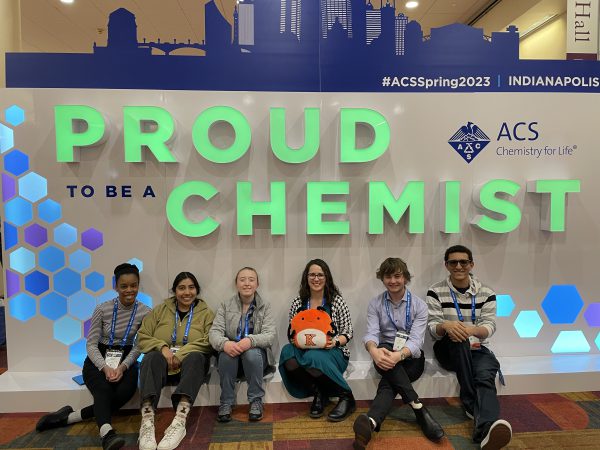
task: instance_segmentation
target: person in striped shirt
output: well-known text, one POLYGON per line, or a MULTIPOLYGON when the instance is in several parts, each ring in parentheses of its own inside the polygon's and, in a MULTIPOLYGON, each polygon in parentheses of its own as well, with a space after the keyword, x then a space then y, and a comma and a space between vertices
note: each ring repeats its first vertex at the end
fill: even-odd
POLYGON ((103 450, 113 450, 121 448, 125 443, 124 439, 116 434, 111 425, 111 415, 129 401, 137 389, 139 350, 135 339, 143 318, 150 312, 149 308, 137 300, 139 285, 139 270, 134 264, 122 263, 114 269, 115 287, 118 297, 98 305, 92 315, 91 323, 86 345, 87 355, 83 367, 83 380, 94 398, 95 403, 75 412, 71 406, 66 406, 53 413, 43 416, 36 425, 36 430, 41 431, 78 422, 95 417, 102 440, 103 450))
POLYGON ((466 416, 474 420, 473 442, 480 444, 482 449, 491 450, 502 448, 510 442, 512 435, 511 425, 506 421, 499 418, 499 409, 495 381, 500 365, 493 353, 487 348, 488 340, 496 330, 496 297, 493 290, 479 281, 472 273, 474 263, 471 250, 461 245, 456 245, 447 249, 444 256, 445 267, 449 273, 448 277, 430 287, 426 297, 429 313, 428 325, 430 333, 435 340, 434 353, 441 366, 447 370, 455 372, 460 386, 460 396, 466 416))

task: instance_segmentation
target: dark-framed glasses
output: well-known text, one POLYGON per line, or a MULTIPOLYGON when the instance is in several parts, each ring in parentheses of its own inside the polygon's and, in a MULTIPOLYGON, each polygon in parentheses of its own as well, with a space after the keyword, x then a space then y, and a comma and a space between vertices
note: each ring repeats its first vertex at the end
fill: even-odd
POLYGON ((308 278, 313 279, 321 279, 325 278, 325 274, 323 273, 308 273, 308 278))
POLYGON ((465 268, 469 266, 472 262, 473 261, 466 259, 462 259, 464 260, 450 260, 446 261, 446 264, 450 267, 454 268, 458 266, 460 264, 461 267, 465 268))

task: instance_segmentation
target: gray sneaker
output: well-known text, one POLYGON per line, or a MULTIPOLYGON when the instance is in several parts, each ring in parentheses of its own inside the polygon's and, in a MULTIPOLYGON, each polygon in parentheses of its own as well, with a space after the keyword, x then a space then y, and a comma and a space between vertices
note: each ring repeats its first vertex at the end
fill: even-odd
POLYGON ((228 404, 221 404, 218 410, 217 421, 223 423, 232 421, 231 420, 232 406, 228 404))
POLYGON ((255 400, 250 404, 249 413, 249 421, 260 421, 263 417, 263 404, 261 400, 255 400))

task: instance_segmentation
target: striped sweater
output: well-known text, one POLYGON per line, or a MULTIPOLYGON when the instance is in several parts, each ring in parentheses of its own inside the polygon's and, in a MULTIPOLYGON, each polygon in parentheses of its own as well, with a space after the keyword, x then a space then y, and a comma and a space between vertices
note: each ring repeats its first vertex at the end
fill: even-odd
MULTIPOLYGON (((105 366, 105 361, 98 347, 98 343, 108 345, 110 336, 112 319, 114 304, 114 299, 100 304, 96 308, 93 313, 86 346, 87 354, 93 364, 100 370, 105 366)), ((133 308, 133 305, 127 307, 117 300, 118 307, 113 346, 120 346, 129 322, 133 308)), ((143 319, 151 310, 145 305, 138 301, 137 311, 133 322, 132 327, 127 339, 126 345, 131 347, 134 343, 134 339, 143 319)), ((122 362, 128 369, 136 361, 140 354, 136 344, 122 362)))
MULTIPOLYGON (((450 281, 450 277, 431 286, 428 291, 426 301, 428 305, 429 313, 428 325, 431 334, 437 341, 444 336, 439 336, 436 332, 437 325, 447 321, 458 321, 458 316, 450 291, 453 291, 459 304, 460 308, 465 324, 471 324, 472 295, 475 295, 476 307, 476 319, 474 325, 485 327, 488 331, 488 338, 492 336, 496 329, 496 296, 494 291, 489 287, 484 285, 474 276, 470 274, 471 279, 470 286, 466 292, 462 294, 456 290, 450 281)), ((481 342, 487 346, 487 339, 481 342)))

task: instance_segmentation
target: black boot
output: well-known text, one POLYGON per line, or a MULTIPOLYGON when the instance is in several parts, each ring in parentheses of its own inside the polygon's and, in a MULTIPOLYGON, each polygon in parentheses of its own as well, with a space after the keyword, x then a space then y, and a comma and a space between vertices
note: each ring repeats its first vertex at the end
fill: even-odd
POLYGON ((373 424, 371 420, 368 415, 364 414, 360 414, 356 419, 353 425, 353 429, 355 434, 355 439, 353 443, 353 450, 364 450, 367 446, 371 438, 374 428, 373 424))
POLYGON ((429 440, 433 441, 437 441, 441 439, 444 435, 444 431, 437 421, 431 415, 424 405, 419 409, 412 408, 416 418, 417 422, 420 426, 424 434, 429 440))
POLYGON ((351 391, 342 391, 338 394, 339 398, 337 405, 332 409, 328 415, 327 419, 332 422, 339 422, 344 420, 356 410, 356 404, 355 400, 351 391))
POLYGON ((73 408, 70 406, 65 406, 52 413, 47 414, 40 418, 36 425, 36 430, 39 432, 49 429, 65 426, 67 425, 67 421, 69 414, 73 412, 73 408))
POLYGON ((310 417, 315 419, 323 416, 325 407, 328 402, 328 398, 324 396, 323 392, 320 388, 316 388, 313 400, 310 409, 310 417))
POLYGON ((114 430, 110 430, 102 439, 102 446, 103 450, 116 450, 121 448, 125 445, 125 441, 122 437, 118 436, 114 430))

